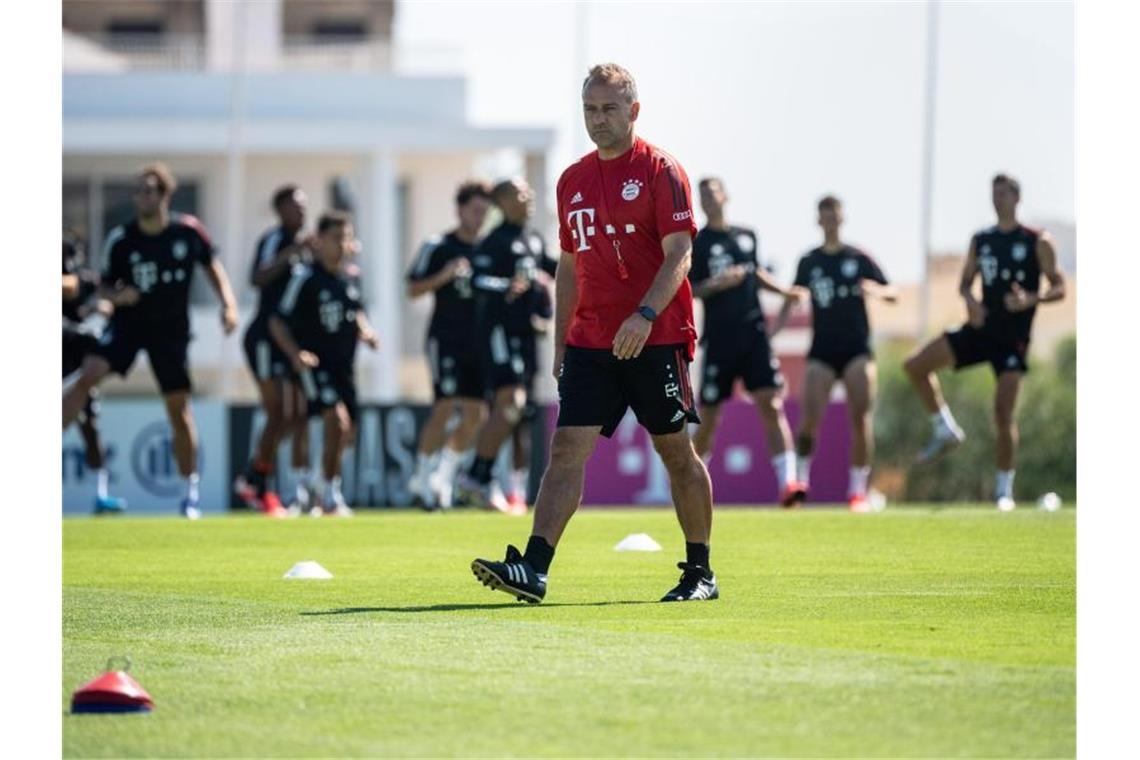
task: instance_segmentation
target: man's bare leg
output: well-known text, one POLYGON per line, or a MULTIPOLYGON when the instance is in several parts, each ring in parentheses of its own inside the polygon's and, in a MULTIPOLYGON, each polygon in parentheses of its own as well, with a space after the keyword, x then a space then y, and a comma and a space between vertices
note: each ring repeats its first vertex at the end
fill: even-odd
POLYGON ((836 379, 835 372, 828 366, 816 360, 809 360, 805 369, 802 408, 796 439, 797 469, 797 479, 805 485, 809 483, 811 462, 815 444, 815 435, 830 397, 831 389, 836 379))
POLYGON ((944 400, 936 372, 954 364, 954 354, 948 339, 944 334, 929 342, 905 361, 904 368, 919 397, 921 403, 930 416, 933 431, 932 438, 919 454, 918 461, 923 462, 932 460, 961 443, 965 437, 944 400))
POLYGON ((199 475, 197 469, 198 447, 197 432, 190 404, 190 391, 173 391, 162 395, 172 433, 174 457, 180 474, 186 482, 186 493, 181 505, 181 512, 186 518, 195 519, 201 515, 198 510, 199 492, 199 475))
POLYGON ((872 412, 877 380, 877 370, 875 362, 865 355, 854 360, 845 368, 843 378, 846 395, 846 403, 852 434, 848 497, 863 500, 862 504, 851 504, 854 509, 864 509, 874 445, 872 412))
POLYGON ((697 454, 687 433, 683 430, 676 433, 652 436, 652 442, 668 473, 675 510, 687 544, 703 544, 707 548, 711 534, 712 518, 712 488, 707 469, 697 454))
POLYGON ((92 355, 84 358, 80 374, 74 383, 63 393, 62 406, 62 414, 63 430, 67 429, 76 421, 86 405, 91 392, 97 387, 111 370, 110 364, 102 357, 92 355))
POLYGON ((699 415, 702 422, 697 426, 692 438, 693 446, 698 456, 703 460, 707 461, 708 457, 712 452, 716 433, 720 420, 721 404, 706 404, 700 407, 699 415))
POLYGON ((997 434, 996 457, 997 470, 995 496, 998 501, 999 508, 1013 508, 1013 482, 1015 470, 1015 460, 1018 441, 1018 430, 1016 420, 1016 404, 1021 382, 1021 373, 1016 371, 1005 371, 998 375, 995 397, 994 416, 997 434))

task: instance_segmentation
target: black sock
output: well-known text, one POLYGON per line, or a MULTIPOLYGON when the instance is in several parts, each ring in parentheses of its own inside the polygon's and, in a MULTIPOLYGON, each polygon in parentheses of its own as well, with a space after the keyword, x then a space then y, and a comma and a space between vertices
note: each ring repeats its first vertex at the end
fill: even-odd
POLYGON ((696 565, 704 568, 710 571, 709 562, 709 544, 697 543, 686 542, 686 546, 687 564, 696 565))
POLYGON ((538 573, 546 574, 552 561, 555 550, 546 540, 539 536, 533 535, 529 538, 523 559, 538 573))
POLYGON ((494 462, 494 459, 487 459, 476 456, 471 466, 470 471, 471 477, 481 484, 488 484, 491 480, 491 474, 494 462))

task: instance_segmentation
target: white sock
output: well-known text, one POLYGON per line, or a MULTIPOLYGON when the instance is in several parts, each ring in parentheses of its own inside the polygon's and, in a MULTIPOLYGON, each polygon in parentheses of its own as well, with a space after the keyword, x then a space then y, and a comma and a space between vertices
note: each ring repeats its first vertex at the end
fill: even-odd
POLYGON ((849 477, 849 496, 856 495, 866 495, 868 481, 871 467, 867 466, 861 467, 851 467, 849 477))
POLYGON ((520 469, 512 470, 511 475, 511 483, 512 495, 525 499, 527 487, 528 475, 528 470, 524 468, 520 469))
POLYGON ((779 489, 782 492, 787 486, 790 481, 797 478, 797 465, 795 452, 791 450, 787 450, 772 457, 771 462, 777 476, 779 489))
POLYGON ((199 474, 195 472, 186 477, 186 498, 191 501, 197 501, 199 498, 199 474))
POLYGON ((430 454, 423 452, 417 452, 416 456, 415 471, 414 477, 420 482, 424 482, 430 473, 438 457, 438 452, 430 454))
POLYGON ((956 421, 947 405, 943 403, 939 408, 939 410, 930 416, 931 422, 936 432, 950 431, 958 428, 956 421))
POLYGON ((1013 469, 1005 471, 997 470, 996 479, 996 496, 999 498, 1007 497, 1012 498, 1012 489, 1015 472, 1013 469))
POLYGON ((811 465, 811 456, 798 456, 796 462, 797 480, 806 485, 809 481, 811 465))
POLYGON ((109 492, 109 472, 105 467, 96 471, 97 489, 97 498, 102 499, 108 498, 109 492))
POLYGON ((453 480, 457 470, 463 458, 464 453, 453 449, 448 446, 444 446, 441 452, 439 463, 437 469, 440 478, 445 482, 449 482, 453 480))

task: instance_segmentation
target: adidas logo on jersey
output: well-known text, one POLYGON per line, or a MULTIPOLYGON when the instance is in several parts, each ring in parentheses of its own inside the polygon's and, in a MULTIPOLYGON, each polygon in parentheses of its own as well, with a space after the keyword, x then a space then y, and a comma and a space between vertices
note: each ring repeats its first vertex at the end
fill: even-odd
POLYGON ((576 192, 572 198, 570 202, 571 204, 575 204, 579 203, 583 201, 583 197, 580 192, 576 192))

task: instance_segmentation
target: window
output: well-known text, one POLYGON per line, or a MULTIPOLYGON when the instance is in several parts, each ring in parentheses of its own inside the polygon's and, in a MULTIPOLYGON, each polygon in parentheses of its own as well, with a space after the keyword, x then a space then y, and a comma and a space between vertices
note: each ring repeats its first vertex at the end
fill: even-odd
POLYGON ((368 36, 367 24, 362 20, 325 20, 315 22, 312 27, 311 34, 315 42, 331 42, 364 41, 368 36))
POLYGON ((163 22, 156 20, 113 20, 107 23, 105 30, 110 35, 127 35, 139 37, 149 36, 156 37, 161 36, 165 30, 163 22))

